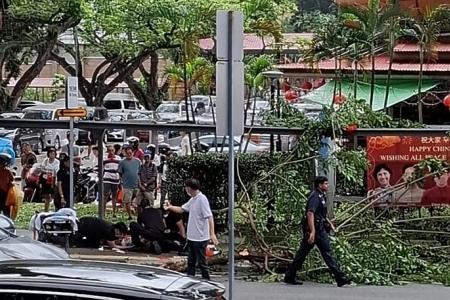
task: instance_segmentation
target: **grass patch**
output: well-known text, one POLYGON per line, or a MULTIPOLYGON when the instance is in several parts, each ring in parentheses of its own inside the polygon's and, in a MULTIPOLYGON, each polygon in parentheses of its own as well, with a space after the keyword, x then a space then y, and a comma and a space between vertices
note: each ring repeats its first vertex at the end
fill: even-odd
MULTIPOLYGON (((17 229, 29 229, 29 223, 33 215, 37 212, 42 212, 44 209, 44 203, 24 203, 21 208, 18 216, 14 222, 17 229)), ((85 216, 98 216, 98 209, 97 204, 92 203, 90 204, 77 203, 75 206, 78 218, 85 216)), ((105 219, 111 222, 117 222, 121 221, 128 224, 127 216, 125 211, 118 210, 116 214, 116 218, 112 219, 112 211, 107 210, 105 219)))

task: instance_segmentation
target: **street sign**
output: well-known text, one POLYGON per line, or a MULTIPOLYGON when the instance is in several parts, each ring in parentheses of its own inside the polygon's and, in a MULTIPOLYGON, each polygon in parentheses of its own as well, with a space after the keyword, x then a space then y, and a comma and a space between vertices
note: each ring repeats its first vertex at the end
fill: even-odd
POLYGON ((57 110, 57 116, 60 117, 77 117, 81 118, 86 117, 87 113, 86 109, 84 108, 72 108, 70 109, 61 109, 57 110))
POLYGON ((216 63, 216 78, 217 82, 216 87, 216 132, 218 136, 228 136, 228 110, 229 106, 227 102, 232 101, 233 126, 232 125, 233 132, 233 136, 239 136, 243 134, 244 130, 244 66, 243 62, 233 62, 231 79, 233 78, 232 82, 233 88, 231 94, 233 95, 229 95, 228 88, 226 83, 229 77, 228 73, 229 67, 229 62, 220 61, 216 63))
POLYGON ((78 103, 78 78, 76 77, 72 77, 68 76, 66 82, 66 108, 76 108, 79 106, 78 103))
MULTIPOLYGON (((217 33, 216 41, 217 45, 216 46, 217 60, 230 60, 229 49, 229 38, 228 40, 229 32, 229 11, 219 10, 216 15, 216 35, 217 33)), ((231 35, 233 39, 231 49, 232 47, 232 55, 233 61, 239 62, 243 60, 243 43, 244 39, 243 26, 243 13, 238 11, 232 11, 233 21, 231 25, 231 35)), ((216 81, 220 83, 222 81, 216 81)))

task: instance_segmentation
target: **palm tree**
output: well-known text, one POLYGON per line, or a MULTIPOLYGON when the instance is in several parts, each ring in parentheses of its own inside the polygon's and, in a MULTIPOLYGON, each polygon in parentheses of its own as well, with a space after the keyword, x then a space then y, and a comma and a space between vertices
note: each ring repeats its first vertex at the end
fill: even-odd
POLYGON ((410 30, 405 33, 405 35, 413 37, 417 42, 419 47, 419 55, 420 65, 418 81, 418 91, 417 95, 418 107, 418 114, 419 122, 423 123, 422 87, 423 77, 423 66, 426 57, 427 61, 432 61, 436 59, 435 45, 438 37, 442 29, 449 27, 450 21, 450 8, 446 6, 440 6, 430 11, 428 11, 418 20, 410 18, 407 23, 410 30))
POLYGON ((371 87, 369 104, 372 108, 375 88, 375 55, 384 48, 379 45, 383 44, 382 38, 389 27, 386 25, 390 19, 399 15, 400 13, 397 5, 393 5, 383 6, 380 0, 369 0, 367 7, 365 6, 355 5, 343 6, 341 10, 344 15, 349 15, 356 19, 361 25, 361 27, 357 29, 361 32, 361 36, 368 38, 365 40, 357 39, 364 45, 368 46, 370 52, 371 62, 371 87))

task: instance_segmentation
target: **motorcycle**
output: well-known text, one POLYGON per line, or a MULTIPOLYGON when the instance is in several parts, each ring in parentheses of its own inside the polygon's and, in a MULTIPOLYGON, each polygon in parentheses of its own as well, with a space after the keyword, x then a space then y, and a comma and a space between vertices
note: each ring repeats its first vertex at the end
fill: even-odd
POLYGON ((81 167, 79 171, 78 178, 76 185, 76 196, 77 202, 82 202, 86 204, 93 202, 97 200, 98 192, 98 169, 90 167, 81 167))

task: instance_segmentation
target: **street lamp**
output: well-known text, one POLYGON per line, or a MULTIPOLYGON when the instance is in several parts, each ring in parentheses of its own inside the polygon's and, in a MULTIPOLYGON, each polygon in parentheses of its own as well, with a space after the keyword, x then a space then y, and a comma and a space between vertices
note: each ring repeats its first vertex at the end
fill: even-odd
MULTIPOLYGON (((270 91, 270 107, 271 113, 274 109, 274 104, 276 105, 276 109, 277 117, 279 118, 281 117, 280 102, 280 85, 279 78, 283 77, 284 73, 278 70, 270 70, 268 71, 262 72, 262 75, 269 79, 271 88, 270 91), (277 89, 277 99, 275 103, 275 86, 277 89)), ((277 141, 276 150, 281 152, 281 135, 277 135, 277 141)), ((270 151, 272 155, 274 146, 274 141, 272 133, 270 139, 270 151)))

